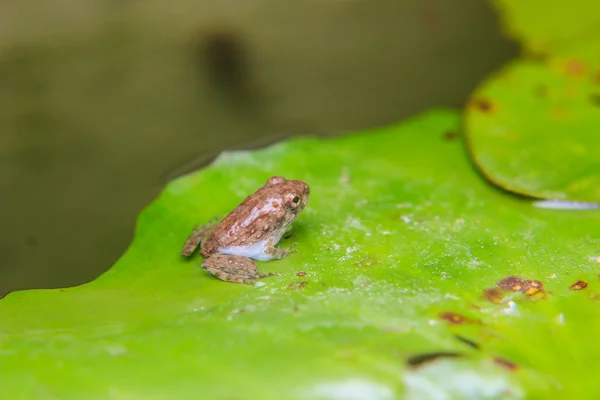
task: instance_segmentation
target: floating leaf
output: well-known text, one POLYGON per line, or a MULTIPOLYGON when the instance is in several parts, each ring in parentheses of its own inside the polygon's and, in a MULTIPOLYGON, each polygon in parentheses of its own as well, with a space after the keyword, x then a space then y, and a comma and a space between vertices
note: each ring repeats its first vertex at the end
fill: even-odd
MULTIPOLYGON (((68 398, 353 399, 437 398, 436 393, 448 393, 457 398, 521 398, 533 387, 529 377, 536 376, 535 389, 553 398, 570 394, 575 385, 586 385, 588 376, 561 375, 559 360, 567 368, 593 361, 596 352, 579 352, 588 334, 575 329, 561 337, 559 359, 551 367, 536 358, 554 338, 552 326, 562 314, 566 328, 573 314, 597 309, 595 275, 600 238, 591 236, 599 222, 600 212, 560 212, 534 208, 530 203, 489 187, 472 169, 456 136, 459 120, 456 112, 434 111, 400 125, 330 140, 296 139, 254 152, 225 153, 213 166, 172 182, 140 216, 135 239, 125 255, 105 274, 91 283, 72 288, 15 292, 0 301, 0 385, 5 398, 68 398), (200 258, 182 260, 179 252, 193 225, 226 213, 273 174, 304 180, 311 185, 311 202, 296 222, 294 235, 281 245, 297 242, 299 252, 279 261, 259 263, 261 271, 279 271, 280 276, 265 278, 255 286, 223 282, 208 275, 199 266, 200 258), (507 338, 515 322, 528 326, 529 321, 539 330, 507 338), (589 283, 583 291, 569 289, 577 280, 589 283)), ((597 329, 598 319, 588 321, 597 329)))
POLYGON ((494 0, 495 5, 502 17, 506 29, 511 36, 523 43, 525 48, 531 51, 545 54, 560 52, 574 43, 583 41, 600 39, 600 3, 592 0, 573 0, 568 2, 561 0, 531 0, 527 1, 515 0, 494 0))
POLYGON ((471 155, 475 164, 489 180, 505 189, 533 197, 598 202, 600 198, 600 144, 598 138, 598 128, 600 124, 600 54, 595 54, 597 46, 590 46, 589 50, 585 48, 575 49, 563 55, 550 58, 544 61, 521 60, 513 62, 483 83, 472 95, 465 112, 465 129, 471 155))

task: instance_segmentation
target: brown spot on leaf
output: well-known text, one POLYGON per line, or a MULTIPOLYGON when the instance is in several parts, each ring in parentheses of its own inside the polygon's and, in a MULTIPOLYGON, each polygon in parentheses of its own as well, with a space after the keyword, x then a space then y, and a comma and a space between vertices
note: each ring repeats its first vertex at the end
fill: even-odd
POLYGON ((287 289, 297 290, 301 289, 309 283, 305 281, 297 281, 299 282, 294 282, 290 283, 287 287, 287 289))
POLYGON ((504 298, 504 291, 499 287, 495 287, 493 288, 486 289, 485 288, 483 297, 487 300, 495 304, 499 304, 501 303, 503 298, 504 298))
POLYGON ((440 318, 447 321, 452 324, 456 325, 466 323, 470 323, 474 322, 474 321, 459 314, 452 312, 442 312, 439 314, 439 318, 440 318))
POLYGON ((456 132, 452 131, 447 131, 446 133, 445 131, 443 138, 447 141, 453 141, 457 139, 458 135, 456 132))
POLYGON ((516 364, 505 359, 498 357, 494 358, 494 363, 512 372, 516 371, 518 367, 516 364))
POLYGON ((444 358, 456 358, 463 357, 463 355, 459 353, 455 352, 433 352, 431 353, 424 353, 418 354, 408 357, 407 362, 408 366, 415 368, 427 363, 428 363, 444 358))
POLYGON ((296 275, 300 277, 306 276, 306 272, 304 271, 298 271, 296 275))
POLYGON ((587 68, 585 64, 580 60, 573 59, 566 62, 565 67, 565 71, 568 75, 573 76, 580 76, 584 75, 587 71, 587 68))
MULTIPOLYGON (((500 281, 497 285, 501 290, 515 292, 520 292, 528 296, 532 300, 536 301, 542 299, 546 297, 546 293, 544 291, 543 284, 538 280, 524 280, 518 276, 509 276, 500 281)), ((488 292, 492 295, 495 292, 488 292)), ((488 289, 490 291, 493 289, 488 289)))
POLYGON ((514 291, 512 292, 522 291, 524 283, 522 279, 518 276, 510 276, 501 280, 497 285, 500 289, 507 291, 514 291))
POLYGON ((494 111, 494 105, 489 100, 483 99, 473 99, 471 102, 471 106, 477 109, 482 112, 487 113, 494 111))
POLYGON ((527 280, 523 281, 523 287, 522 292, 528 296, 531 296, 535 295, 540 292, 543 292, 543 285, 540 281, 536 280, 527 280))
POLYGON ((571 285, 570 288, 570 290, 576 290, 576 291, 585 289, 588 285, 587 282, 580 280, 571 285))

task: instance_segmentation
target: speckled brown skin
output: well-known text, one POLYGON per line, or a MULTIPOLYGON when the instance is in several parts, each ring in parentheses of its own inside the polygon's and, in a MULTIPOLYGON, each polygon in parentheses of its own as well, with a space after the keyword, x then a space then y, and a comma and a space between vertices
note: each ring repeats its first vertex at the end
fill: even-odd
POLYGON ((227 255, 220 253, 225 248, 250 246, 260 242, 264 242, 264 251, 270 258, 279 259, 284 257, 293 252, 290 247, 286 249, 279 249, 275 247, 282 235, 305 207, 309 198, 310 190, 306 183, 296 180, 287 180, 282 177, 275 176, 269 179, 264 186, 248 197, 218 224, 210 223, 200 228, 195 228, 183 248, 182 254, 189 257, 201 242, 200 252, 205 259, 202 263, 203 268, 220 279, 231 282, 250 283, 252 279, 256 279, 273 274, 263 274, 259 273, 255 263, 248 257, 233 254, 227 255))
POLYGON ((218 252, 219 248, 231 246, 243 246, 258 242, 274 236, 293 222, 304 208, 308 200, 309 194, 309 187, 304 182, 296 180, 287 180, 282 177, 271 177, 265 185, 249 196, 214 228, 207 240, 202 243, 201 254, 206 257, 218 252), (296 196, 300 198, 298 204, 294 206, 293 201, 296 196))

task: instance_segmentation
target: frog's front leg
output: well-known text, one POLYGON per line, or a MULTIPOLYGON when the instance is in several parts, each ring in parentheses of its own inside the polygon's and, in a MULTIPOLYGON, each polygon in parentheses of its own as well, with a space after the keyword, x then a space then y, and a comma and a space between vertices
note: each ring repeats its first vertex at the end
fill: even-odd
POLYGON ((235 255, 215 254, 204 259, 201 265, 207 272, 224 281, 248 284, 253 283, 253 280, 278 274, 272 273, 260 273, 254 261, 247 257, 235 255))
POLYGON ((292 253, 296 252, 298 251, 293 249, 296 245, 295 243, 291 245, 284 249, 279 249, 275 246, 277 243, 274 238, 271 238, 266 241, 264 249, 265 254, 267 254, 272 259, 281 259, 292 253))
POLYGON ((292 236, 293 234, 293 224, 291 224, 287 226, 286 230, 285 230, 283 235, 282 238, 286 239, 292 236))
POLYGON ((195 226, 192 232, 186 241, 183 248, 181 252, 183 256, 188 257, 193 254, 193 253, 201 243, 203 241, 208 238, 216 225, 219 218, 215 218, 201 227, 195 226))

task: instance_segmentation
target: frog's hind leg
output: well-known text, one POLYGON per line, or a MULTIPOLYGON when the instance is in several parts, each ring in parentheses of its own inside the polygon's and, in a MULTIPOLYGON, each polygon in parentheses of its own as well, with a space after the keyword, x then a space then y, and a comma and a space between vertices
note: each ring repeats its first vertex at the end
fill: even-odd
POLYGON ((278 274, 274 273, 260 273, 254 261, 247 257, 233 255, 215 254, 204 259, 201 265, 207 272, 224 281, 248 284, 252 284, 254 280, 278 274))
POLYGON ((194 229, 186 241, 181 252, 183 256, 187 257, 191 256, 201 243, 204 240, 208 237, 216 225, 218 220, 219 219, 215 218, 206 224, 200 227, 201 226, 195 225, 194 229))

